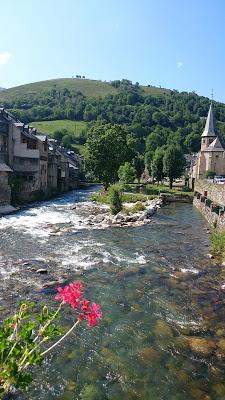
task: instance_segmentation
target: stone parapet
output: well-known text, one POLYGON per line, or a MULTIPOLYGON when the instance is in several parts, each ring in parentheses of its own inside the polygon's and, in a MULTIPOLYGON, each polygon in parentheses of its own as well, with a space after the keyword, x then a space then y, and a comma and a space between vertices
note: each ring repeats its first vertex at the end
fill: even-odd
POLYGON ((209 224, 210 225, 220 231, 225 231, 225 217, 224 213, 218 214, 212 211, 211 207, 208 207, 205 202, 203 202, 195 196, 193 200, 193 204, 201 213, 205 218, 209 224))
POLYGON ((207 180, 200 180, 200 179, 195 181, 194 189, 195 191, 204 195, 211 200, 216 203, 222 205, 220 206, 225 206, 225 185, 216 184, 207 180), (205 191, 206 192, 208 193, 206 195, 205 191))

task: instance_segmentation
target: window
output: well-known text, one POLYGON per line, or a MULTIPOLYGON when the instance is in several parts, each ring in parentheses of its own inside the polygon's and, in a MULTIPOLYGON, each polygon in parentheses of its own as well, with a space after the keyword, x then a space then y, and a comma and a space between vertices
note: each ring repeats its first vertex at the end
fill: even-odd
POLYGON ((7 134, 8 132, 8 128, 9 128, 8 124, 6 124, 2 122, 0 122, 0 132, 3 133, 7 134))

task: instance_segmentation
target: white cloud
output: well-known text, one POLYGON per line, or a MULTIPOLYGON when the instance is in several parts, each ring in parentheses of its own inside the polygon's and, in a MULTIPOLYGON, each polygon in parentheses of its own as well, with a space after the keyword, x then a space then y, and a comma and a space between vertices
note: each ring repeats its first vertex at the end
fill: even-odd
POLYGON ((6 64, 12 56, 13 55, 9 52, 8 51, 0 53, 0 65, 6 64))
POLYGON ((183 62, 182 61, 178 61, 177 64, 177 68, 181 68, 183 66, 183 62))

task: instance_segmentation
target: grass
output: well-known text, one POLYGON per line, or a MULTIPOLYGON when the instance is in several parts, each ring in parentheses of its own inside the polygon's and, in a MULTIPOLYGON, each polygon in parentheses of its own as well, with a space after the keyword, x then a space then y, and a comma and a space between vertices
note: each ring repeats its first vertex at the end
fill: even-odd
POLYGON ((1 91, 0 96, 0 101, 8 101, 12 100, 16 96, 23 96, 29 98, 35 96, 35 95, 45 91, 49 91, 53 89, 62 89, 67 88, 71 90, 81 91, 85 96, 90 97, 103 97, 109 94, 117 94, 117 89, 110 85, 110 83, 100 81, 100 80, 81 79, 73 78, 62 78, 60 79, 54 79, 31 83, 7 89, 8 90, 1 91))
MULTIPOLYGON (((78 137, 81 132, 86 129, 87 125, 87 123, 83 121, 61 120, 54 120, 52 121, 40 121, 32 122, 30 125, 34 126, 40 133, 48 134, 50 136, 52 135, 54 131, 65 129, 69 132, 68 133, 75 137, 78 137)), ((77 153, 83 155, 81 156, 85 156, 86 152, 86 149, 84 145, 76 144, 71 144, 71 148, 77 153)))
POLYGON ((220 258, 225 258, 225 232, 215 232, 211 235, 212 251, 213 255, 214 255, 220 258))
MULTIPOLYGON (((150 200, 156 197, 155 195, 148 196, 148 195, 136 193, 126 193, 126 192, 122 194, 122 202, 125 203, 130 203, 143 202, 149 200, 150 200)), ((91 200, 101 204, 108 204, 110 203, 109 194, 108 192, 102 192, 100 193, 96 193, 91 196, 91 200)))
MULTIPOLYGON (((153 195, 157 196, 161 193, 166 193, 179 195, 181 196, 186 195, 192 197, 193 197, 193 192, 190 190, 185 189, 184 185, 179 185, 175 186, 171 189, 166 185, 148 184, 142 187, 143 194, 149 195, 153 195)), ((133 184, 129 184, 131 185, 126 185, 126 190, 129 191, 135 192, 137 188, 137 185, 133 184)))
POLYGON ((30 125, 34 126, 40 133, 43 133, 51 135, 54 131, 59 130, 65 129, 75 137, 78 137, 81 132, 86 129, 87 125, 86 122, 82 121, 62 120, 54 120, 52 121, 40 121, 32 122, 30 125))
MULTIPOLYGON (((6 101, 11 101, 16 97, 21 96, 25 102, 44 91, 49 91, 53 89, 62 89, 67 88, 70 90, 74 90, 82 92, 84 96, 91 97, 105 97, 106 95, 118 93, 118 89, 113 87, 109 82, 105 82, 100 80, 83 79, 73 78, 61 78, 59 79, 54 79, 31 83, 7 89, 0 92, 0 103, 6 101)), ((168 89, 151 86, 141 86, 144 91, 145 95, 156 95, 156 96, 168 94, 171 92, 168 89)))

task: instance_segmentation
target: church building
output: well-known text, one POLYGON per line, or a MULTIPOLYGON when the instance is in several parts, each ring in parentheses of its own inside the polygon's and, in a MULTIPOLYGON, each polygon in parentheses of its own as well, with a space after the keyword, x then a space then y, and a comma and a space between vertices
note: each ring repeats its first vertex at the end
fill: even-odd
POLYGON ((213 107, 211 102, 204 130, 201 137, 201 148, 199 153, 195 164, 193 167, 193 177, 198 179, 202 179, 206 178, 206 172, 209 171, 213 172, 216 175, 225 175, 225 148, 223 140, 215 131, 214 117, 213 112, 213 107))

